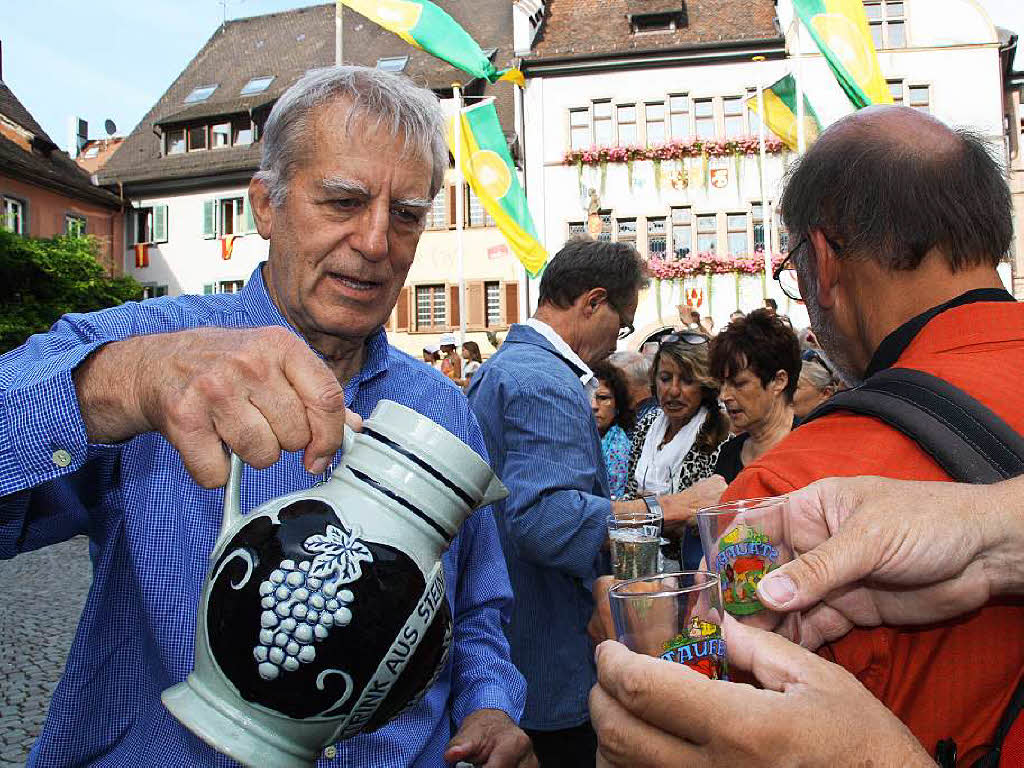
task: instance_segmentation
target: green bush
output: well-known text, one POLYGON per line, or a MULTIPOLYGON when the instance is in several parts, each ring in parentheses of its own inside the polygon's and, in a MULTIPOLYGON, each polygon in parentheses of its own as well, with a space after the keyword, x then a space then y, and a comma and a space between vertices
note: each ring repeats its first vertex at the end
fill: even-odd
POLYGON ((21 345, 31 334, 47 331, 63 314, 74 312, 88 312, 142 298, 142 286, 131 277, 110 278, 97 260, 98 244, 93 237, 58 237, 47 239, 24 237, 0 230, 0 354, 21 345))

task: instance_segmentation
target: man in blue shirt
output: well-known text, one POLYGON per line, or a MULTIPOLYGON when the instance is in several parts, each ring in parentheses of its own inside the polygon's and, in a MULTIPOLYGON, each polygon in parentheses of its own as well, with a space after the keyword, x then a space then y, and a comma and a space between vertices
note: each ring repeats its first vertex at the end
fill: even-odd
MULTIPOLYGON (((412 262, 427 211, 448 163, 437 99, 402 77, 364 68, 341 67, 308 74, 279 99, 263 131, 263 161, 248 190, 260 235, 270 241, 269 256, 240 294, 160 299, 62 319, 52 329, 0 358, 0 556, 7 557, 79 534, 89 534, 95 555, 94 579, 71 653, 29 765, 186 766, 233 765, 180 726, 161 705, 160 692, 185 678, 192 667, 196 608, 219 523, 228 468, 225 444, 248 464, 243 483, 243 511, 326 477, 337 460, 347 407, 365 417, 382 397, 395 400, 429 416, 483 454, 482 435, 461 394, 439 374, 389 346, 383 328, 412 262)), ((535 766, 528 739, 516 725, 524 701, 523 679, 511 663, 501 628, 511 597, 492 514, 486 509, 472 515, 443 558, 455 635, 449 663, 422 702, 380 730, 325 749, 323 766, 435 766, 459 760, 497 766, 535 766)))
MULTIPOLYGON (((506 629, 514 661, 527 679, 528 693, 522 724, 530 735, 542 768, 569 768, 595 765, 596 738, 589 722, 588 694, 595 681, 593 650, 586 629, 595 607, 590 587, 599 572, 599 554, 605 542, 609 513, 643 509, 645 501, 611 502, 599 435, 590 406, 589 386, 597 386, 589 366, 607 357, 631 329, 640 289, 645 283, 643 262, 628 244, 573 239, 548 264, 540 285, 538 310, 524 325, 513 325, 500 349, 475 373, 467 396, 480 423, 493 467, 510 491, 507 499, 495 505, 500 536, 515 597, 512 619, 506 629)), ((659 498, 668 522, 686 519, 700 506, 717 501, 718 487, 710 500, 705 489, 693 489, 659 498)))

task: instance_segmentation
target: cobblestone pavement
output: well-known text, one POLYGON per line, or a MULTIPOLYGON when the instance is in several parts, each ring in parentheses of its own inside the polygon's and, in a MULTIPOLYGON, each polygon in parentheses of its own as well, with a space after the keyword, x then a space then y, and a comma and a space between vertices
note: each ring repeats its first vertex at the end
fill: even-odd
POLYGON ((0 768, 10 768, 23 765, 44 721, 52 693, 63 673, 66 656, 74 637, 80 615, 91 581, 87 538, 78 538, 0 562, 0 648, 4 649, 0 659, 0 768))

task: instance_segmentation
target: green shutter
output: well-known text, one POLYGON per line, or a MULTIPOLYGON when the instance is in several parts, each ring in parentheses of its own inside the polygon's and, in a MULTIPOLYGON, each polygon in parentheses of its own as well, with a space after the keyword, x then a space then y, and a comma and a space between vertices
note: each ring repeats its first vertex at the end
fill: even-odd
POLYGON ((204 239, 212 239, 216 237, 216 216, 217 200, 212 199, 210 200, 205 200, 203 204, 203 235, 204 239))
POLYGON ((164 243, 168 241, 167 228, 167 204, 161 204, 153 206, 153 234, 152 239, 154 243, 164 243))
POLYGON ((203 284, 203 295, 211 295, 215 293, 216 284, 203 284))
POLYGON ((247 234, 256 232, 257 230, 248 193, 243 196, 243 233, 247 234))

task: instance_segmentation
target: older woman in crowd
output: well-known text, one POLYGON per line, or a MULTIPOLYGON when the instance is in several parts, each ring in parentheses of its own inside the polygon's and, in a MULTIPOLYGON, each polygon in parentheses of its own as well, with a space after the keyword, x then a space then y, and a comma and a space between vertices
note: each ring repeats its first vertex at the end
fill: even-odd
MULTIPOLYGON (((720 447, 729 435, 727 422, 718 404, 719 387, 709 371, 709 350, 707 337, 700 333, 684 331, 661 337, 652 366, 652 388, 659 406, 636 423, 631 451, 626 499, 651 494, 676 493, 712 476, 720 447)), ((666 554, 688 568, 696 568, 701 558, 700 542, 695 527, 695 517, 687 520, 665 520, 665 531, 670 543, 666 554)))
POLYGON ((796 418, 801 421, 812 411, 831 397, 835 393, 843 388, 842 382, 823 353, 813 348, 803 351, 801 370, 793 400, 793 407, 796 418))
POLYGON ((730 483, 744 467, 772 448, 791 432, 795 425, 793 401, 801 366, 800 349, 796 334, 788 323, 768 309, 758 309, 733 321, 714 338, 710 350, 710 371, 721 386, 721 400, 728 414, 735 436, 722 446, 714 471, 730 483))
POLYGON ((631 444, 627 434, 633 427, 633 414, 630 408, 628 391, 622 371, 607 362, 603 361, 594 365, 592 369, 598 385, 591 395, 591 404, 598 430, 601 436, 604 461, 608 474, 611 498, 615 500, 622 497, 626 490, 631 444))

